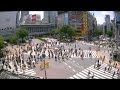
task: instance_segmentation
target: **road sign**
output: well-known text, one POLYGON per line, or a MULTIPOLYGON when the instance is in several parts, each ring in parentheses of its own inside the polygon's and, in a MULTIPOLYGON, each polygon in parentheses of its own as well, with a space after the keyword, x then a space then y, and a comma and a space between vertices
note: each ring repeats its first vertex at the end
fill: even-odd
MULTIPOLYGON (((40 69, 43 70, 44 68, 44 62, 40 64, 40 69)), ((45 65, 45 69, 49 68, 49 62, 46 62, 45 65)))

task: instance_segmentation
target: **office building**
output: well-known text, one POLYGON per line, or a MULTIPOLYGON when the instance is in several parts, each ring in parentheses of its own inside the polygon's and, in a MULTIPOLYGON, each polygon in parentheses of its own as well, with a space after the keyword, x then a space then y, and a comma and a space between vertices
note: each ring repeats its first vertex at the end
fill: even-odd
POLYGON ((15 33, 16 28, 18 25, 18 20, 19 22, 18 16, 18 12, 20 11, 2 11, 4 12, 0 12, 0 35, 2 35, 4 39, 8 39, 9 37, 10 36, 15 33))
POLYGON ((84 36, 86 33, 86 36, 88 32, 88 34, 92 34, 95 29, 97 26, 97 22, 95 17, 90 12, 86 11, 87 12, 83 11, 59 11, 58 13, 57 20, 57 24, 58 28, 62 27, 64 25, 69 25, 75 28, 77 30, 75 31, 79 33, 79 36, 83 34, 81 33, 84 32, 84 36), (88 29, 86 31, 83 29, 88 29))
POLYGON ((50 23, 54 25, 56 24, 57 11, 44 11, 44 17, 42 21, 44 23, 50 23))
POLYGON ((21 11, 21 15, 20 20, 21 23, 25 23, 25 20, 26 16, 30 15, 29 14, 29 11, 21 11))

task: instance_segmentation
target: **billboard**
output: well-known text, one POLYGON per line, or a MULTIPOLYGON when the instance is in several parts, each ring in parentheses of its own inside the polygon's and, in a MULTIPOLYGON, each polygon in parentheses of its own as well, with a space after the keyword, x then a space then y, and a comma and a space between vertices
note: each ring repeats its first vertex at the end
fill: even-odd
POLYGON ((32 15, 32 23, 36 23, 36 20, 37 16, 36 15, 32 15))

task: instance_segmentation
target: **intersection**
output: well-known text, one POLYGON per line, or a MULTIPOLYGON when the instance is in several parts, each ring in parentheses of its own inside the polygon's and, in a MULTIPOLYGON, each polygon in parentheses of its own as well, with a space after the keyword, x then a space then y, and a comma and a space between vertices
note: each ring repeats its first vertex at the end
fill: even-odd
MULTIPOLYGON (((93 74, 94 72, 94 79, 112 79, 113 70, 114 71, 118 72, 116 71, 118 70, 113 68, 110 73, 104 71, 105 66, 107 66, 107 64, 106 63, 102 64, 100 69, 98 70, 94 68, 93 68, 95 63, 99 58, 100 57, 97 52, 96 49, 99 47, 96 45, 93 44, 95 43, 89 43, 81 41, 77 41, 73 43, 61 43, 58 41, 54 39, 50 39, 50 38, 46 40, 50 40, 47 42, 56 42, 58 43, 54 45, 54 44, 52 45, 48 43, 43 46, 46 47, 45 55, 46 55, 45 61, 50 63, 48 68, 46 68, 47 79, 88 79, 88 74, 87 76, 89 69, 93 74), (65 58, 63 60, 61 56, 60 58, 62 59, 56 61, 54 57, 56 56, 55 52, 53 58, 49 58, 49 52, 47 51, 51 50, 53 51, 57 49, 62 46, 64 47, 64 50, 62 52, 63 54, 69 51, 70 48, 75 48, 79 51, 77 51, 77 55, 73 53, 69 54, 68 53, 68 58, 65 58), (79 56, 83 53, 84 54, 83 57, 79 56), (92 53, 91 54, 91 55, 88 54, 92 53), (48 47, 49 45, 49 49, 48 47), (79 49, 80 47, 80 51, 79 49)), ((39 43, 39 44, 42 42, 36 39, 33 39, 31 43, 33 45, 32 49, 33 49, 32 55, 35 56, 38 62, 36 63, 34 68, 29 68, 28 64, 27 63, 27 59, 28 59, 30 55, 30 51, 27 51, 29 52, 22 54, 24 55, 23 61, 24 59, 26 67, 23 71, 20 66, 21 65, 17 65, 18 69, 16 72, 15 69, 14 65, 12 61, 9 63, 11 67, 11 69, 4 66, 7 70, 12 72, 13 71, 17 74, 21 74, 38 77, 43 78, 45 78, 44 74, 44 70, 40 70, 40 66, 43 62, 43 59, 42 61, 37 59, 38 54, 43 55, 41 54, 45 51, 44 50, 43 48, 41 52, 35 52, 34 49, 36 49, 35 45, 39 43)), ((118 75, 116 74, 114 77, 114 79, 117 79, 118 75)), ((103 48, 105 47, 101 46, 101 50, 105 49, 103 48)), ((26 48, 27 44, 25 47, 22 48, 26 48)), ((34 62, 34 59, 33 60, 34 62)))

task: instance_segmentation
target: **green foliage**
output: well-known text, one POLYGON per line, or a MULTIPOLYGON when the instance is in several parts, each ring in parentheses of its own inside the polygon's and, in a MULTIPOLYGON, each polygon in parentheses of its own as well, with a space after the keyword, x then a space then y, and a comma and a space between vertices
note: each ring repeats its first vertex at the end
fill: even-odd
POLYGON ((18 28, 20 29, 17 29, 16 34, 18 37, 19 38, 21 38, 22 40, 23 43, 23 39, 28 36, 29 34, 29 33, 26 29, 22 28, 18 28))
POLYGON ((9 42, 12 44, 17 44, 18 38, 16 35, 14 35, 9 38, 9 42))
POLYGON ((43 37, 38 37, 38 39, 44 42, 47 42, 47 40, 42 38, 43 37))
POLYGON ((61 29, 60 27, 60 37, 68 39, 73 39, 73 38, 76 34, 75 29, 68 25, 64 25, 61 29))
POLYGON ((96 36, 99 36, 103 34, 102 30, 96 30, 95 33, 96 36))
POLYGON ((51 35, 54 37, 59 39, 59 40, 72 39, 73 39, 73 38, 76 34, 75 29, 72 27, 68 25, 65 25, 59 29, 56 29, 52 30, 51 35))
POLYGON ((59 29, 55 29, 51 31, 51 35, 54 37, 57 37, 59 35, 60 31, 59 29))
POLYGON ((111 31, 107 31, 107 33, 105 34, 109 35, 107 36, 111 38, 113 36, 113 32, 111 31))
POLYGON ((2 50, 5 46, 4 40, 0 35, 0 50, 1 52, 1 48, 2 50))

